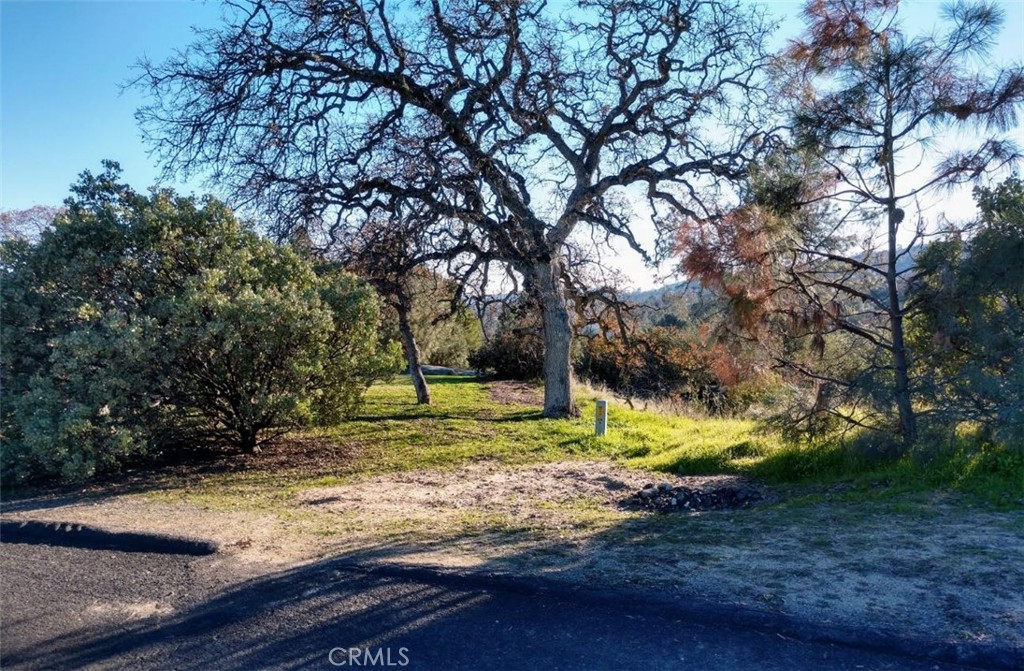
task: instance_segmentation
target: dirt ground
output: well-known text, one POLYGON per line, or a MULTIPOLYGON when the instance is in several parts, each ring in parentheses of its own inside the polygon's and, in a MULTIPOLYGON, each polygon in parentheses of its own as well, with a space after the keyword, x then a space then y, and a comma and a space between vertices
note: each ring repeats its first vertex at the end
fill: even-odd
POLYGON ((543 391, 534 384, 516 381, 500 381, 488 385, 488 393, 491 400, 507 405, 542 406, 544 401, 543 391))
POLYGON ((819 622, 879 627, 922 637, 1024 645, 1024 512, 997 513, 962 507, 944 496, 925 501, 852 503, 841 500, 791 504, 761 487, 766 500, 752 509, 698 513, 653 514, 624 509, 619 502, 648 483, 709 487, 721 485, 755 487, 731 477, 679 478, 629 469, 607 462, 572 462, 514 467, 479 461, 456 470, 428 470, 364 477, 345 485, 301 490, 284 500, 197 504, 187 492, 42 499, 5 503, 2 517, 92 524, 114 530, 152 531, 212 539, 222 544, 219 560, 243 578, 329 555, 348 555, 361 561, 400 562, 549 577, 589 585, 631 585, 787 613, 819 622))

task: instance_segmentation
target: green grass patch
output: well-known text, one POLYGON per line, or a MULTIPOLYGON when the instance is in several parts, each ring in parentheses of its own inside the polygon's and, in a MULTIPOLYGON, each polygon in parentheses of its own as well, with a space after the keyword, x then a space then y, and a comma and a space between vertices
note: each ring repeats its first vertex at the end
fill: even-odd
POLYGON ((594 393, 585 389, 580 392, 581 417, 567 420, 544 419, 538 409, 495 403, 489 396, 488 385, 470 378, 431 378, 433 406, 415 406, 411 387, 404 380, 370 389, 360 416, 325 432, 332 440, 359 445, 360 451, 355 470, 381 472, 422 468, 453 468, 472 460, 486 459, 511 464, 520 464, 577 459, 614 458, 638 467, 693 473, 741 472, 748 469, 749 463, 779 448, 773 437, 756 435, 754 422, 732 419, 698 419, 634 410, 612 403, 609 412, 609 434, 599 438, 594 435, 594 393))
POLYGON ((948 447, 926 449, 930 457, 868 458, 857 443, 834 441, 801 446, 784 443, 777 435, 760 431, 755 421, 731 418, 697 418, 633 409, 617 403, 609 404, 609 434, 600 438, 593 435, 595 392, 585 388, 579 392, 582 417, 568 420, 544 419, 536 408, 495 403, 488 394, 488 384, 470 378, 431 377, 433 406, 416 406, 411 386, 404 379, 371 388, 359 417, 326 432, 331 439, 360 446, 359 459, 349 467, 357 473, 397 471, 419 468, 455 468, 471 460, 489 459, 512 465, 572 459, 614 459, 632 467, 682 474, 740 474, 758 478, 773 484, 846 482, 854 487, 843 495, 860 499, 894 491, 959 490, 997 503, 1015 504, 1024 494, 1024 456, 964 436, 948 447))
POLYGON ((610 402, 608 435, 594 437, 594 391, 584 388, 579 393, 582 417, 564 420, 543 419, 538 408, 497 403, 489 395, 489 383, 463 377, 430 377, 433 406, 417 406, 411 384, 404 378, 371 387, 357 418, 318 432, 317 436, 351 447, 352 458, 325 472, 280 472, 259 470, 213 475, 191 492, 190 498, 212 504, 225 500, 252 508, 282 505, 303 488, 340 484, 354 477, 424 468, 453 469, 472 461, 487 460, 513 465, 581 459, 611 459, 631 467, 686 475, 733 474, 755 477, 775 486, 800 485, 788 499, 808 503, 828 497, 853 500, 886 498, 895 493, 949 490, 963 492, 1002 507, 1015 507, 1024 495, 1024 456, 962 435, 954 444, 926 450, 930 457, 868 458, 862 445, 835 441, 811 445, 786 444, 776 435, 761 431, 754 421, 731 418, 698 418, 634 409, 610 402))

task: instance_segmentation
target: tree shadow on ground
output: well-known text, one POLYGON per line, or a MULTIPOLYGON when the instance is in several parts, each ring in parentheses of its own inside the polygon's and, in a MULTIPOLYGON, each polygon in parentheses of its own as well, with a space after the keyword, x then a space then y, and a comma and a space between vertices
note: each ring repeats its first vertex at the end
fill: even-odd
POLYGON ((492 382, 494 378, 486 376, 462 375, 425 375, 429 385, 455 385, 476 384, 492 382))
POLYGON ((505 412, 499 415, 485 411, 468 411, 464 412, 431 410, 425 411, 408 410, 404 412, 397 412, 384 414, 364 415, 353 417, 354 421, 372 422, 377 421, 398 421, 427 419, 432 420, 477 420, 484 419, 489 423, 509 423, 540 420, 545 418, 540 410, 527 410, 511 412, 505 412))
MULTIPOLYGON (((19 637, 20 630, 33 628, 31 622, 11 621, 4 657, 5 668, 174 668, 184 671, 201 670, 333 668, 328 657, 333 648, 389 650, 394 662, 404 647, 409 669, 635 669, 640 659, 644 669, 705 668, 746 668, 773 669, 818 668, 824 650, 831 669, 892 668, 889 661, 872 667, 873 654, 860 650, 818 645, 810 652, 800 640, 822 640, 822 628, 779 615, 728 604, 711 604, 684 590, 651 592, 614 588, 572 587, 554 580, 513 578, 498 565, 485 562, 469 571, 439 571, 395 563, 394 559, 431 549, 430 544, 409 537, 343 554, 211 592, 173 614, 114 626, 87 626, 29 640, 19 637), (807 666, 808 653, 818 662, 807 666)), ((546 543, 554 571, 567 571, 584 561, 582 548, 555 540, 546 543)), ((651 527, 629 519, 600 535, 593 542, 643 542, 651 527)), ((931 668, 904 660, 894 668, 931 668)))
POLYGON ((143 463, 137 463, 118 472, 102 474, 82 484, 33 484, 17 487, 4 487, 0 508, 5 513, 49 509, 125 495, 187 488, 207 478, 232 474, 248 474, 286 480, 298 474, 310 477, 337 473, 339 467, 353 462, 358 451, 350 445, 318 436, 299 435, 280 437, 264 446, 258 454, 248 454, 228 448, 192 450, 143 463))
MULTIPOLYGON (((538 642, 535 630, 562 619, 557 613, 560 595, 547 595, 557 601, 544 603, 536 585, 495 586, 486 579, 486 566, 476 578, 431 573, 409 568, 389 572, 385 567, 389 559, 423 546, 415 540, 401 540, 355 551, 243 583, 214 594, 170 617, 154 618, 117 627, 84 627, 35 641, 6 646, 4 668, 130 668, 149 667, 182 669, 331 668, 328 656, 332 648, 390 648, 393 662, 403 647, 413 669, 543 668, 522 658, 539 652, 521 648, 524 636, 540 647, 539 658, 576 657, 583 661, 569 668, 623 668, 630 663, 625 654, 610 647, 606 654, 619 655, 622 666, 597 664, 583 634, 590 625, 603 631, 606 639, 621 627, 621 613, 591 612, 577 619, 573 635, 579 637, 578 649, 566 639, 566 631, 538 642), (510 656, 489 664, 488 659, 498 649, 510 656)), ((12 623, 14 633, 31 623, 12 623)))

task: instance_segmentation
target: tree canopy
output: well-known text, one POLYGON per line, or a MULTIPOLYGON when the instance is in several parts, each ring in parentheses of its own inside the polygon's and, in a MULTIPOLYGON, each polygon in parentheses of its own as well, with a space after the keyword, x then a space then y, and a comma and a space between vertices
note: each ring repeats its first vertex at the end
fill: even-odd
POLYGON ((203 33, 192 46, 162 64, 143 63, 139 83, 152 93, 153 102, 138 113, 148 138, 169 169, 186 172, 206 169, 228 186, 239 203, 274 212, 279 228, 318 223, 317 239, 328 245, 345 229, 373 220, 377 212, 439 223, 436 243, 464 246, 479 260, 496 260, 513 267, 542 308, 545 352, 545 414, 558 417, 576 412, 570 382, 571 315, 565 300, 564 250, 575 233, 590 231, 597 240, 619 238, 646 254, 634 231, 638 207, 659 227, 670 227, 678 217, 703 213, 703 196, 716 180, 740 179, 767 137, 758 113, 766 109, 761 73, 769 58, 762 46, 769 27, 744 3, 721 0, 631 2, 588 0, 555 7, 540 1, 457 0, 416 3, 346 0, 252 0, 234 5, 225 27, 203 33))

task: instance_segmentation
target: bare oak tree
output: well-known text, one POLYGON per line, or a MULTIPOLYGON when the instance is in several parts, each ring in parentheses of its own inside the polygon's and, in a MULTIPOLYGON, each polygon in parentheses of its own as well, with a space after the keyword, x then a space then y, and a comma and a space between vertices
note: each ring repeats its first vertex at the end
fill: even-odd
MULTIPOLYGON (((385 216, 383 212, 363 221, 359 227, 336 239, 333 253, 345 266, 365 279, 394 310, 397 317, 399 335, 418 403, 427 405, 431 403, 429 388, 422 370, 421 354, 412 322, 414 294, 414 282, 433 275, 442 264, 448 266, 449 274, 458 278, 465 272, 473 272, 486 254, 470 239, 468 229, 461 228, 461 239, 455 235, 460 229, 449 222, 440 222, 429 211, 424 213, 407 212, 404 216, 385 216), (471 257, 467 264, 465 256, 471 257)), ((455 289, 451 294, 450 316, 454 316, 464 306, 461 300, 465 283, 453 282, 455 289)))
POLYGON ((394 309, 397 316, 399 334, 409 373, 416 393, 417 403, 427 405, 431 403, 429 388, 422 370, 421 354, 410 320, 412 309, 412 290, 410 285, 415 271, 422 264, 417 254, 415 242, 419 237, 416 230, 406 230, 401 221, 380 220, 365 225, 353 236, 346 241, 342 256, 344 264, 369 282, 383 299, 394 309))
POLYGON ((463 241, 514 269, 542 305, 545 351, 545 416, 560 417, 576 413, 570 377, 571 317, 565 294, 564 248, 581 229, 597 230, 644 252, 634 228, 641 212, 660 229, 680 217, 703 215, 702 196, 714 181, 739 179, 762 144, 756 112, 767 108, 759 85, 767 59, 762 42, 768 30, 762 18, 737 0, 578 0, 549 7, 543 0, 460 0, 393 3, 382 0, 241 0, 230 3, 223 28, 205 32, 187 49, 162 64, 143 63, 138 83, 152 91, 152 102, 137 115, 149 141, 170 171, 204 171, 230 188, 237 205, 270 211, 281 230, 312 218, 329 222, 320 233, 324 241, 339 240, 382 210, 392 214, 428 210, 469 236, 463 241))

